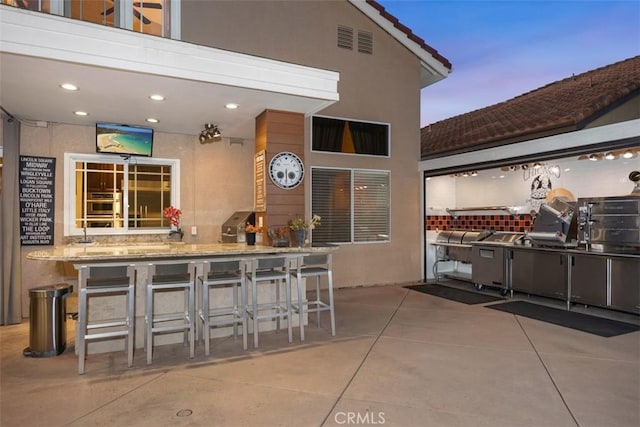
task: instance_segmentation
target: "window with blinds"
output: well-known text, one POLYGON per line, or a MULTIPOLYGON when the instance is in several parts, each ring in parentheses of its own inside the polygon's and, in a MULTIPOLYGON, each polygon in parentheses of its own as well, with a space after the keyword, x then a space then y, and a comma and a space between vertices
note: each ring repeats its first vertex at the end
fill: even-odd
POLYGON ((311 211, 315 214, 322 216, 321 225, 316 227, 313 231, 313 241, 317 243, 338 243, 379 242, 390 241, 390 194, 389 187, 390 173, 386 171, 349 169, 312 168, 311 174, 312 188, 312 202, 311 211))

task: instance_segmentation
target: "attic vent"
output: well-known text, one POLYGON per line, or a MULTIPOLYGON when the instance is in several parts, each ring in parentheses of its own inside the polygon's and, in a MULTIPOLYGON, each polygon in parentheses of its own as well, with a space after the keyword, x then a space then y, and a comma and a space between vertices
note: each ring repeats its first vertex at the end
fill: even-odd
POLYGON ((358 52, 362 53, 371 54, 373 53, 373 36, 371 32, 366 31, 358 30, 358 52))
POLYGON ((348 50, 353 50, 353 28, 348 27, 340 25, 338 25, 337 34, 337 46, 341 48, 350 49, 348 50))

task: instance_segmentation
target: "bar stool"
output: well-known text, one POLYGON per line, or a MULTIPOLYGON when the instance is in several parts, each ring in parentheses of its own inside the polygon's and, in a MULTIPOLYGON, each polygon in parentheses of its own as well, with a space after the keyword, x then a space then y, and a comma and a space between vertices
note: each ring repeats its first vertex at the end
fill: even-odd
POLYGON ((203 337, 205 345, 205 355, 210 356, 210 331, 211 327, 228 326, 233 326, 235 338, 238 334, 238 326, 242 325, 243 348, 247 351, 247 325, 245 311, 246 303, 245 299, 246 291, 245 286, 244 261, 219 259, 206 261, 203 267, 203 274, 197 278, 200 285, 199 293, 201 297, 201 303, 198 312, 203 329, 203 337), (231 288, 231 293, 232 306, 210 308, 210 291, 223 288, 231 288))
POLYGON ((330 311, 331 335, 335 337, 335 322, 332 271, 332 254, 323 254, 321 255, 309 255, 298 257, 297 268, 290 273, 296 278, 298 296, 297 303, 292 303, 292 311, 299 315, 301 341, 304 341, 304 313, 316 313, 318 327, 320 327, 320 312, 325 311, 330 311), (302 290, 302 278, 316 277, 316 291, 314 300, 307 300, 304 296, 302 290), (320 280, 322 276, 327 276, 328 286, 328 302, 321 301, 320 292, 320 280))
POLYGON ((246 311, 246 315, 252 319, 253 323, 254 348, 258 348, 259 320, 268 319, 276 319, 276 328, 279 332, 280 326, 280 320, 286 318, 288 327, 288 339, 290 343, 293 341, 291 319, 291 294, 289 262, 287 257, 279 256, 273 256, 253 259, 245 273, 246 279, 251 282, 252 302, 250 306, 248 303, 248 298, 244 297, 247 302, 246 311), (258 284, 265 282, 275 284, 275 291, 276 297, 275 301, 260 303, 258 301, 258 284), (285 285, 286 300, 284 306, 280 300, 280 285, 283 280, 285 285))
POLYGON ((78 374, 85 374, 85 359, 87 352, 87 345, 89 341, 93 341, 120 338, 125 338, 125 349, 127 353, 129 367, 133 367, 134 343, 135 306, 135 266, 81 266, 79 270, 79 305, 78 322, 76 332, 76 338, 78 358, 78 374), (90 300, 94 298, 119 295, 125 297, 126 301, 124 317, 94 320, 90 318, 90 300))
POLYGON ((153 341, 154 335, 184 331, 184 342, 189 344, 189 357, 193 359, 195 352, 195 294, 194 290, 195 268, 195 263, 191 262, 173 263, 158 263, 150 264, 145 292, 146 296, 145 321, 146 330, 144 343, 147 357, 147 364, 152 364, 152 359, 154 342, 153 341), (157 293, 164 294, 183 294, 184 308, 183 312, 156 313, 154 309, 154 297, 157 293))

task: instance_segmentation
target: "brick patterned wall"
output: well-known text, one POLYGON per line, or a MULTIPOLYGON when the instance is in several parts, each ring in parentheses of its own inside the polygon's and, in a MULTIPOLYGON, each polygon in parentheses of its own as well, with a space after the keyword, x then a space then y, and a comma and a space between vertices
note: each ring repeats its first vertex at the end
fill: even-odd
POLYGON ((449 215, 426 215, 426 230, 448 230, 452 229, 463 230, 484 230, 497 231, 520 232, 530 232, 533 226, 533 221, 530 214, 520 214, 516 215, 461 215, 456 218, 449 215))

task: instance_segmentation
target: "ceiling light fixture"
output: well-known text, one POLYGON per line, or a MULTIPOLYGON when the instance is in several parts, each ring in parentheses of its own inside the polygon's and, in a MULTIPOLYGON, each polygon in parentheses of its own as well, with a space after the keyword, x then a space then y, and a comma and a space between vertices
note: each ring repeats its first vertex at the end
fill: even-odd
POLYGON ((163 95, 157 94, 153 94, 149 96, 150 99, 156 101, 162 101, 166 99, 163 95))
POLYGON ((78 116, 88 116, 88 113, 84 111, 75 111, 74 114, 78 116))
POLYGON ((225 106, 225 108, 230 109, 235 109, 239 108, 239 105, 235 103, 227 103, 225 106))
POLYGON ((79 88, 75 85, 71 83, 64 83, 59 86, 62 88, 69 91, 77 91, 78 89, 79 88))
POLYGON ((154 118, 147 118, 146 121, 150 123, 159 123, 159 120, 154 118))
POLYGON ((616 157, 616 155, 612 152, 607 152, 604 157, 608 160, 614 160, 616 157))
POLYGON ((477 176, 478 174, 478 172, 476 171, 472 171, 471 174, 471 176, 477 176))
POLYGON ((199 135, 199 139, 200 143, 205 143, 214 140, 219 140, 221 137, 221 133, 217 125, 212 124, 210 123, 206 123, 204 128, 199 135))
POLYGON ((533 169, 539 169, 542 165, 540 163, 536 162, 535 164, 534 162, 533 169))
POLYGON ((527 170, 529 167, 529 165, 528 164, 525 164, 521 165, 521 167, 523 170, 527 170))
POLYGON ((593 161, 597 161, 598 159, 598 155, 596 154, 590 154, 588 157, 589 160, 593 161))
POLYGON ((633 156, 633 152, 630 150, 626 150, 623 154, 623 158, 628 159, 632 158, 633 156))

